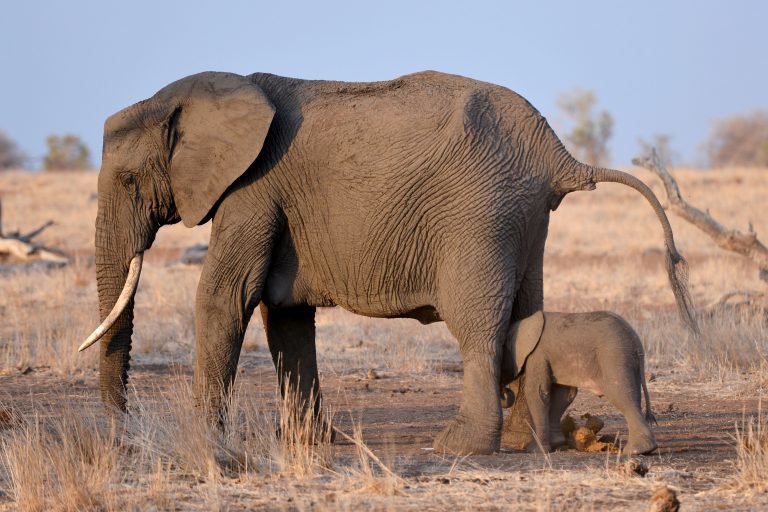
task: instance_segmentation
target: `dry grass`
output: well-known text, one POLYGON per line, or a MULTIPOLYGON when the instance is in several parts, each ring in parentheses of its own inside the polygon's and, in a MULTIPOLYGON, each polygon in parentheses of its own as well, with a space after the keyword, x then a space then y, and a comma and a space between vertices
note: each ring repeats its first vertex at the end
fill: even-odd
POLYGON ((357 457, 356 464, 351 465, 347 472, 348 477, 352 486, 361 484, 358 490, 362 492, 370 492, 387 496, 393 496, 401 493, 401 489, 407 485, 406 481, 397 474, 392 468, 393 464, 383 462, 365 443, 363 439, 363 425, 359 422, 353 422, 353 433, 352 437, 340 431, 337 433, 353 443, 357 457))
POLYGON ((30 511, 61 510, 72 511, 77 510, 114 509, 114 486, 119 477, 118 470, 118 453, 114 425, 105 426, 91 413, 81 410, 56 411, 55 417, 36 416, 20 425, 1 439, 0 467, 4 470, 7 490, 21 510, 30 511))
MULTIPOLYGON (((5 229, 31 228, 53 217, 57 224, 41 235, 41 243, 63 248, 76 256, 74 264, 59 270, 26 269, 0 275, 0 388, 28 389, 33 402, 13 425, 6 424, 0 407, 0 485, 8 497, 0 497, 0 507, 28 510, 223 509, 230 507, 310 510, 514 508, 525 510, 644 509, 655 488, 663 484, 679 490, 685 509, 711 508, 723 501, 734 508, 754 508, 768 488, 764 416, 746 414, 735 435, 734 476, 691 468, 664 454, 654 457, 646 478, 628 476, 615 456, 598 456, 573 464, 555 454, 525 459, 518 455, 488 459, 391 456, 395 448, 370 449, 365 412, 341 410, 348 438, 339 447, 305 442, 318 430, 308 417, 291 415, 293 396, 284 401, 258 387, 257 376, 238 380, 224 432, 210 428, 190 404, 189 367, 193 359, 194 296, 200 267, 173 264, 182 248, 206 241, 210 227, 189 230, 177 225, 162 229, 147 256, 136 300, 134 364, 177 362, 180 373, 130 396, 133 413, 123 424, 112 426, 90 400, 64 400, 63 383, 81 382, 95 390, 96 350, 78 354, 74 348, 97 323, 97 302, 92 255, 96 173, 65 174, 0 174, 5 229), (36 381, 53 382, 43 399, 33 393, 36 381)), ((663 270, 661 229, 647 204, 635 193, 618 186, 600 185, 598 193, 570 195, 552 217, 545 264, 546 309, 563 311, 614 310, 627 317, 645 341, 648 372, 663 375, 650 385, 652 396, 667 385, 733 401, 750 400, 768 387, 768 326, 762 311, 719 312, 702 320, 702 337, 692 338, 674 314, 674 301, 663 270)), ((323 309, 317 313, 318 351, 321 373, 342 384, 363 379, 370 368, 385 379, 370 384, 372 407, 390 407, 378 389, 396 390, 400 381, 416 383, 427 391, 417 399, 427 406, 456 406, 429 391, 429 385, 446 382, 458 389, 461 375, 448 370, 461 361, 455 341, 443 324, 423 326, 412 320, 365 319, 338 309, 323 309)), ((703 172, 675 171, 685 197, 726 224, 745 229, 750 221, 759 235, 768 240, 768 219, 762 209, 768 190, 767 175, 745 170, 703 172)), ((718 249, 695 229, 671 217, 679 248, 690 262, 693 296, 700 308, 732 290, 758 288, 754 265, 718 249)), ((246 376, 270 363, 259 314, 252 319, 243 348, 246 376)), ((636 175, 662 192, 652 175, 639 170, 636 175)), ((335 394, 337 407, 347 393, 343 388, 335 394)), ((268 369, 270 387, 275 375, 268 369)))
POLYGON ((736 471, 731 485, 736 490, 754 495, 767 492, 768 488, 768 419, 762 412, 762 399, 761 404, 756 415, 746 416, 742 421, 741 425, 737 425, 734 438, 737 456, 735 463, 736 471))
MULTIPOLYGON (((669 312, 659 314, 651 319, 634 321, 646 349, 646 356, 651 367, 673 367, 684 370, 690 378, 698 381, 724 383, 730 379, 741 378, 747 373, 763 382, 768 376, 765 372, 768 361, 768 322, 764 313, 758 310, 734 312, 726 310, 716 312, 700 319, 702 334, 697 337, 692 335, 679 321, 675 313, 669 312)), ((755 385, 754 379, 750 384, 755 385)))
POLYGON ((81 259, 63 270, 47 270, 33 269, 26 271, 21 270, 10 275, 1 276, 0 311, 3 321, 0 325, 0 360, 5 369, 51 368, 61 375, 71 377, 83 370, 96 368, 97 352, 81 355, 72 349, 83 335, 83 325, 97 325, 98 316, 95 281, 91 276, 94 272, 81 259))
MULTIPOLYGON (((296 414, 297 394, 288 392, 286 399, 277 398, 278 411, 263 402, 245 400, 239 387, 230 402, 230 411, 223 431, 210 425, 193 405, 189 381, 179 377, 171 388, 150 400, 132 396, 133 410, 120 424, 106 420, 92 408, 83 407, 59 409, 52 405, 36 406, 38 413, 0 432, 0 488, 6 492, 20 509, 28 511, 57 510, 108 510, 143 509, 149 505, 163 510, 176 508, 178 499, 188 499, 183 489, 194 481, 195 494, 205 495, 205 509, 218 508, 223 484, 235 481, 247 482, 266 477, 304 479, 324 474, 334 475, 334 456, 328 435, 320 437, 312 415, 296 414), (127 485, 133 492, 123 493, 127 485)), ((344 470, 347 475, 359 470, 354 465, 344 470)), ((361 450, 373 453, 359 440, 361 450)))
MULTIPOLYGON (((98 311, 94 269, 85 258, 78 258, 69 266, 61 270, 21 269, 9 275, 1 276, 0 311, 4 321, 0 326, 0 361, 5 369, 50 368, 60 375, 71 378, 97 367, 97 350, 78 353, 75 349, 82 340, 98 323, 98 311)), ((142 274, 142 288, 137 292, 135 314, 134 353, 142 354, 175 353, 185 361, 191 355, 194 339, 194 292, 200 269, 183 266, 166 266, 157 262, 149 262, 142 274)))

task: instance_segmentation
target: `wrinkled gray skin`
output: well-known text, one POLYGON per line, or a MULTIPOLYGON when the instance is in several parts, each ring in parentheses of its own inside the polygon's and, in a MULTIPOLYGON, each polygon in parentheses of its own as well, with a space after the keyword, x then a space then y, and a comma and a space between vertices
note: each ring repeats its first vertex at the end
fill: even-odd
POLYGON ((628 424, 629 438, 623 450, 623 454, 644 454, 652 452, 657 446, 650 424, 653 418, 644 373, 644 352, 640 338, 624 319, 613 313, 601 311, 586 313, 537 313, 512 325, 504 346, 502 364, 502 386, 510 385, 505 389, 503 406, 513 406, 513 396, 524 394, 538 442, 532 441, 526 448, 532 451, 543 450, 547 451, 567 443, 560 427, 560 421, 567 408, 575 398, 579 388, 587 389, 599 396, 605 396, 624 416, 628 424), (646 412, 642 413, 640 399, 645 396, 646 412))
MULTIPOLYGON (((525 99, 503 87, 436 72, 422 72, 385 82, 357 83, 300 80, 259 73, 248 76, 208 72, 175 81, 153 96, 114 115, 106 121, 96 229, 96 267, 102 320, 116 302, 133 255, 149 249, 160 226, 181 221, 189 227, 212 220, 210 246, 197 291, 195 388, 198 400, 213 416, 223 412, 223 401, 234 379, 244 333, 254 308, 261 303, 269 344, 283 390, 288 383, 298 387, 303 397, 320 397, 315 348, 315 307, 338 305, 355 313, 376 317, 411 317, 425 323, 443 320, 458 340, 464 363, 464 394, 458 415, 435 440, 436 449, 454 453, 489 453, 498 450, 502 417, 499 400, 501 349, 511 321, 524 318, 543 307, 542 263, 549 216, 568 192, 593 189, 599 181, 623 182, 639 190, 651 202, 665 230, 666 244, 672 263, 680 263, 664 213, 651 191, 626 173, 587 166, 571 158, 542 116, 525 99)), ((101 340, 100 385, 104 403, 124 411, 133 315, 133 301, 101 340)), ((309 405, 317 412, 320 399, 309 405)))

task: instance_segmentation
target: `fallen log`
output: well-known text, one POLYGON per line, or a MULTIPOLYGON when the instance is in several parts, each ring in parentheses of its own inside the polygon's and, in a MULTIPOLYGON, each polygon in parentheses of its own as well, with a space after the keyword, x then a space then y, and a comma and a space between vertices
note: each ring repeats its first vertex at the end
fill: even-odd
POLYGON ((2 204, 0 201, 0 257, 12 257, 22 262, 42 260, 50 262, 57 265, 63 265, 67 263, 68 259, 65 254, 61 251, 33 243, 32 239, 54 224, 51 219, 40 226, 24 234, 18 231, 6 233, 3 232, 2 219, 2 204))

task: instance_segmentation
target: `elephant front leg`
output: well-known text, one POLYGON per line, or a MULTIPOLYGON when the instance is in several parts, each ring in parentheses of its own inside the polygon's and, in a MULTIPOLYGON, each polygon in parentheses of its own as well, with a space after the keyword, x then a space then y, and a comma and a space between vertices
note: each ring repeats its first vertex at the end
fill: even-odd
POLYGON ((240 298, 231 293, 222 293, 220 289, 216 295, 199 291, 196 303, 196 344, 194 382, 195 399, 211 422, 223 425, 226 405, 235 376, 241 348, 248 320, 253 309, 248 307, 240 298))
POLYGON ((503 447, 519 450, 525 450, 534 440, 531 428, 532 422, 524 390, 526 377, 524 371, 518 379, 518 391, 515 395, 515 400, 506 418, 503 423, 501 443, 503 447))
POLYGON ((549 419, 550 427, 550 443, 552 448, 556 448, 566 444, 567 440, 561 429, 561 420, 565 412, 577 395, 578 389, 572 386, 566 386, 558 384, 553 384, 551 390, 549 419))
POLYGON ((527 376, 521 387, 526 398, 531 417, 533 430, 535 434, 537 442, 528 445, 526 450, 533 452, 541 450, 545 453, 551 451, 550 428, 550 415, 552 383, 549 365, 544 361, 530 357, 526 364, 526 372, 527 376))
POLYGON ((330 425, 322 417, 322 402, 317 363, 315 336, 315 308, 307 306, 284 308, 271 307, 262 303, 260 307, 269 347, 278 376, 282 399, 295 399, 296 414, 303 424, 303 415, 310 412, 314 417, 313 425, 320 428, 314 429, 320 441, 330 435, 331 441, 334 436, 330 425))
POLYGON ((232 258, 220 255, 213 243, 204 266, 197 292, 195 320, 196 336, 194 383, 195 399, 210 421, 223 425, 226 406, 231 387, 234 381, 244 336, 250 318, 261 295, 268 259, 257 260, 254 267, 247 269, 231 265, 232 258))

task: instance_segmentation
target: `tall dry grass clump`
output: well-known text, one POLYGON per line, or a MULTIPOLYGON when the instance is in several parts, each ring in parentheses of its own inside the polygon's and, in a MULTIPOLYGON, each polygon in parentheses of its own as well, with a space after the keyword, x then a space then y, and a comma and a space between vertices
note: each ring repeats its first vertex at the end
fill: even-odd
POLYGON ((121 478, 118 463, 119 456, 115 425, 102 423, 93 415, 81 410, 68 409, 48 418, 37 415, 28 421, 23 422, 2 437, 0 459, 6 491, 15 501, 20 510, 31 511, 58 510, 113 510, 116 504, 116 487, 121 478))
POLYGON ((93 354, 78 354, 76 348, 84 327, 97 321, 96 291, 93 268, 82 260, 76 260, 68 268, 44 270, 37 268, 21 269, 9 275, 2 276, 2 292, 0 296, 0 310, 3 320, 0 324, 0 364, 8 368, 36 368, 45 367, 62 376, 70 377, 82 371, 96 369, 98 356, 95 350, 93 354))
POLYGON ((277 460, 281 471, 290 473, 300 478, 315 474, 320 470, 331 469, 333 462, 333 450, 331 442, 332 434, 332 414, 328 411, 323 411, 319 419, 315 418, 309 405, 315 402, 315 397, 311 395, 306 403, 302 399, 297 390, 288 385, 284 396, 279 399, 279 449, 277 460), (324 419, 328 421, 327 425, 323 423, 324 419))
POLYGON ((643 341, 649 358, 664 367, 669 367, 672 362, 685 368, 695 377, 704 381, 722 381, 736 375, 751 373, 768 378, 768 321, 764 311, 757 309, 746 309, 741 311, 715 310, 700 316, 701 335, 693 336, 671 313, 657 315, 648 320, 634 322, 643 341))
POLYGON ((756 416, 750 416, 742 420, 741 425, 737 425, 734 437, 736 446, 735 474, 732 483, 732 487, 739 491, 755 494, 768 492, 768 420, 762 411, 762 399, 756 416))
MULTIPOLYGON (((333 471, 334 454, 330 439, 331 427, 318 424, 311 412, 304 414, 298 404, 298 394, 290 391, 270 405, 260 398, 252 399, 239 387, 230 399, 228 412, 221 426, 211 424, 195 405, 189 381, 179 377, 171 388, 150 401, 132 397, 133 408, 128 416, 118 416, 113 420, 84 408, 45 406, 27 420, 21 420, 0 405, 5 419, 0 432, 0 489, 13 499, 15 506, 26 511, 63 510, 177 509, 177 499, 192 487, 195 499, 203 497, 208 510, 222 507, 225 482, 269 475, 284 475, 300 479, 333 471), (126 484, 132 493, 120 493, 126 484)), ((325 410, 323 417, 330 422, 331 414, 325 410)))
MULTIPOLYGON (((288 389, 285 398, 277 398, 277 411, 259 399, 249 399, 244 389, 238 385, 229 399, 227 412, 221 425, 212 425, 194 404, 193 395, 189 382, 180 378, 177 383, 154 402, 136 400, 136 413, 130 416, 126 430, 127 442, 135 448, 141 465, 148 472, 168 466, 180 476, 192 476, 214 484, 223 476, 234 477, 245 476, 250 473, 266 474, 285 473, 301 478, 331 467, 333 460, 333 454, 330 442, 330 430, 319 425, 311 413, 304 414, 298 406, 299 400, 297 392, 288 389)), ((330 418, 330 413, 325 412, 324 417, 330 418)))
POLYGON ((338 433, 347 440, 355 444, 356 464, 349 468, 348 475, 353 482, 362 482, 362 491, 372 492, 388 496, 393 496, 399 494, 401 489, 406 486, 406 482, 391 468, 391 464, 386 464, 365 444, 362 434, 362 425, 358 422, 353 422, 353 433, 351 437, 341 432, 338 433))
POLYGON ((186 381, 179 379, 167 391, 159 394, 158 398, 152 401, 133 398, 134 410, 126 419, 124 438, 124 443, 133 449, 136 467, 142 468, 142 472, 151 473, 159 468, 170 467, 177 476, 191 476, 207 482, 216 482, 220 476, 217 455, 225 448, 223 440, 216 430, 193 405, 191 389, 186 381))

